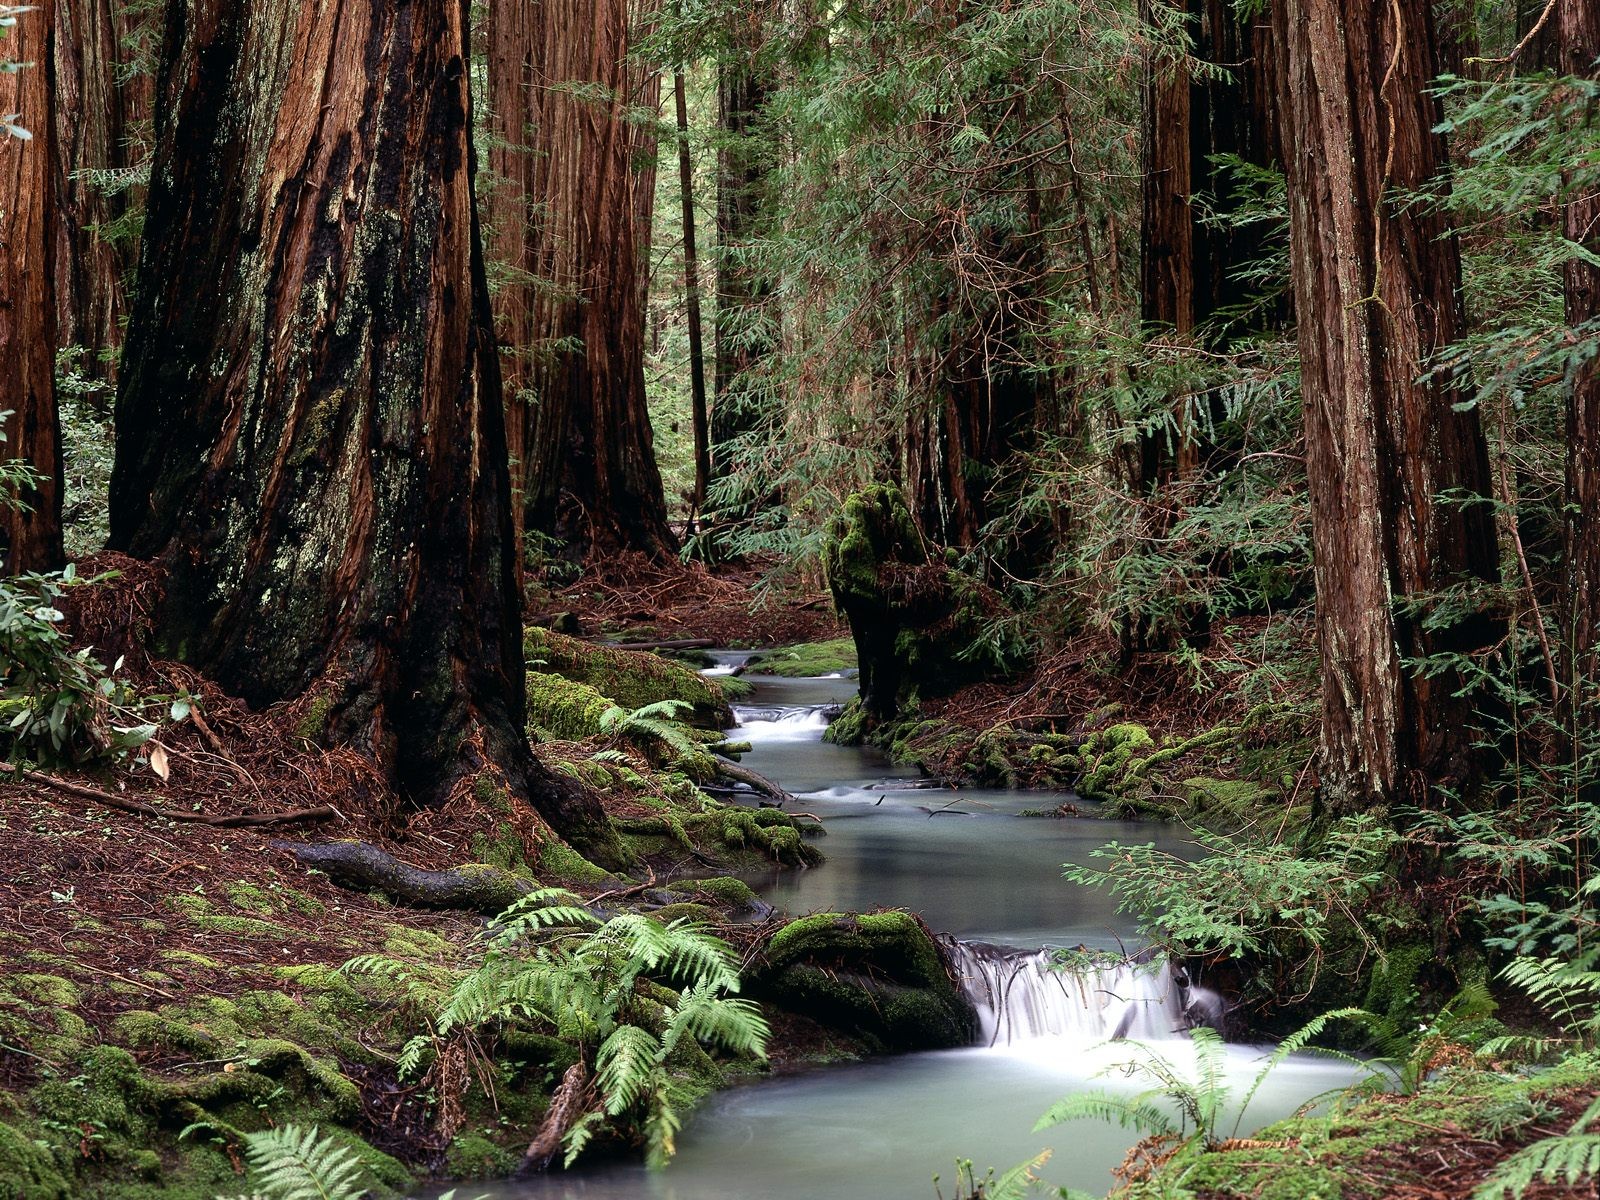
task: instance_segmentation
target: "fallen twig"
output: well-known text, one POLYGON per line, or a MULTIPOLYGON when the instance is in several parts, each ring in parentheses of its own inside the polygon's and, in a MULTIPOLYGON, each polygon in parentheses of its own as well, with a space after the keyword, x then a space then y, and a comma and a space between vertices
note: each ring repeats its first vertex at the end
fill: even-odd
POLYGON ((339 818, 340 814, 333 808, 327 805, 270 814, 243 814, 223 816, 160 809, 143 802, 32 770, 21 769, 9 763, 0 762, 0 775, 10 775, 32 783, 118 810, 178 822, 228 828, 264 827, 303 821, 319 821, 339 818))

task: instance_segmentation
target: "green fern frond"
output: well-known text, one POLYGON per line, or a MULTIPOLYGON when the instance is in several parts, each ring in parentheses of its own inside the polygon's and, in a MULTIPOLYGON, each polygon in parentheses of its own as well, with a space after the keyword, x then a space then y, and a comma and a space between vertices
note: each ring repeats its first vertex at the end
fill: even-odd
POLYGON ((662 1080, 653 1091, 645 1128, 646 1138, 646 1162, 650 1168, 659 1170, 672 1158, 676 1149, 676 1136, 681 1128, 681 1119, 667 1092, 662 1080))
POLYGON ((1150 1101, 1150 1092, 1130 1099, 1102 1091, 1071 1094, 1055 1103, 1043 1114, 1034 1127, 1035 1133, 1069 1121, 1086 1119, 1114 1122, 1124 1128, 1131 1128, 1146 1136, 1175 1134, 1180 1132, 1169 1115, 1150 1101))
POLYGON ((984 1192, 984 1200, 1023 1200, 1040 1180, 1039 1172, 1053 1154, 1049 1149, 1032 1159, 1016 1166, 1005 1172, 987 1186, 984 1192))
POLYGON ((316 1126, 304 1131, 294 1124, 247 1135, 245 1139, 246 1156, 260 1188, 273 1200, 360 1200, 369 1190, 361 1184, 362 1164, 350 1148, 327 1136, 320 1136, 316 1126))
POLYGON ((685 1033, 703 1045, 716 1045, 736 1054, 764 1057, 770 1030, 757 1005, 750 1001, 715 997, 691 987, 682 991, 679 1003, 671 1009, 661 1038, 664 1052, 670 1054, 685 1033))
POLYGON ((662 1056, 662 1044, 652 1033, 637 1026, 626 1024, 617 1027, 603 1043, 596 1056, 596 1081, 604 1098, 606 1113, 616 1117, 629 1110, 649 1092, 662 1056))
POLYGON ((1519 1199, 1537 1182, 1575 1184, 1600 1174, 1600 1134, 1574 1132, 1538 1142, 1519 1151, 1503 1162, 1473 1194, 1473 1200, 1497 1200, 1508 1195, 1519 1199))
POLYGON ((1235 1135, 1255 1097, 1271 1073, 1292 1055, 1313 1049, 1327 1057, 1331 1057, 1374 1074, 1380 1069, 1341 1052, 1312 1047, 1311 1043, 1336 1020, 1368 1021, 1374 1018, 1361 1008, 1347 1007, 1326 1012, 1313 1018, 1281 1040, 1267 1056, 1243 1097, 1234 1126, 1235 1135))
POLYGON ((564 1138, 565 1150, 563 1161, 564 1168, 570 1169, 580 1156, 592 1139, 596 1128, 603 1121, 603 1114, 591 1111, 583 1115, 568 1131, 564 1138))

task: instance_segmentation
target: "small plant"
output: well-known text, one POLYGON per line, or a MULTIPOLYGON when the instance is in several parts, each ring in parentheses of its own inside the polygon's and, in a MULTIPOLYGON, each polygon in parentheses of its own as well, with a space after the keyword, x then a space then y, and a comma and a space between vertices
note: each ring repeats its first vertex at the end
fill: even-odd
POLYGON ((1155 1048, 1142 1043, 1130 1043, 1138 1057, 1105 1069, 1101 1075, 1119 1072, 1155 1085, 1129 1098, 1106 1091, 1075 1093, 1056 1103, 1037 1121, 1036 1131, 1079 1118, 1112 1121, 1148 1137, 1176 1139, 1204 1150, 1214 1150, 1228 1138, 1236 1138, 1255 1096, 1273 1070, 1295 1053, 1311 1051, 1343 1061, 1373 1076, 1385 1077, 1382 1068, 1337 1051, 1315 1047, 1311 1044, 1334 1020, 1365 1019, 1369 1016, 1360 1009, 1346 1008, 1321 1014, 1284 1039, 1268 1054, 1240 1101, 1231 1126, 1224 1134, 1223 1124, 1233 1101, 1233 1089, 1226 1072, 1226 1045, 1220 1034, 1202 1025, 1190 1031, 1196 1062, 1195 1078, 1191 1079, 1179 1064, 1155 1048))
MULTIPOLYGON (((330 1136, 320 1135, 316 1126, 306 1130, 292 1124, 244 1136, 245 1152, 257 1189, 251 1200, 361 1200, 370 1192, 363 1182, 364 1171, 359 1160, 351 1149, 330 1136)), ((248 1200, 241 1196, 233 1200, 248 1200)))
MULTIPOLYGON (((977 1175, 972 1159, 959 1159, 956 1163, 955 1190, 948 1200, 1021 1200, 1034 1190, 1039 1181, 1038 1172, 1051 1156, 1052 1151, 1046 1150, 1031 1160, 1013 1167, 997 1178, 992 1168, 981 1178, 977 1175)), ((939 1177, 935 1176, 933 1182, 937 1200, 945 1200, 939 1177)))
POLYGON ((662 1166, 674 1155, 681 1093, 672 1067, 679 1047, 689 1042, 757 1058, 764 1056, 768 1027, 752 1003, 731 997, 741 988, 736 959, 728 947, 698 924, 682 920, 664 924, 642 914, 624 913, 602 923, 569 892, 546 888, 523 897, 500 917, 481 963, 451 984, 441 1000, 437 987, 417 979, 409 964, 373 955, 351 961, 345 970, 378 973, 404 983, 427 1016, 428 1028, 409 1042, 400 1059, 402 1074, 419 1075, 430 1057, 435 1065, 452 1056, 481 1064, 488 1057, 483 1042, 506 1024, 530 1025, 576 1046, 581 1056, 573 1094, 593 1095, 560 1134, 568 1164, 580 1155, 602 1123, 609 1121, 641 1135, 651 1166, 662 1166))
POLYGON ((1541 1140, 1523 1148, 1500 1164, 1488 1178, 1474 1191, 1472 1200, 1501 1200, 1508 1196, 1520 1200, 1535 1183, 1575 1185, 1600 1175, 1600 1133, 1589 1132, 1590 1126, 1600 1119, 1600 1100, 1596 1100, 1563 1134, 1541 1140))

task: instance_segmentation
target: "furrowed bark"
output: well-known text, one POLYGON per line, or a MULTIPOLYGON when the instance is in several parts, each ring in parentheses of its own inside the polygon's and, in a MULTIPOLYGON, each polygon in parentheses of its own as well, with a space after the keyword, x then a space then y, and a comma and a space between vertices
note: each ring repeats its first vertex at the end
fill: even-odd
POLYGON ((646 259, 654 193, 654 167, 639 165, 647 152, 648 129, 627 118, 632 107, 656 110, 660 78, 628 60, 635 17, 627 0, 541 0, 534 7, 532 62, 538 140, 534 189, 542 210, 532 234, 534 272, 540 282, 534 311, 536 408, 528 434, 527 527, 555 535, 582 552, 636 550, 659 559, 677 554, 677 542, 668 525, 646 404, 644 368, 646 259))
POLYGON ((57 5, 55 48, 58 153, 57 181, 60 215, 58 231, 58 316, 60 345, 84 347, 89 353, 79 366, 92 377, 113 383, 126 312, 125 285, 138 256, 131 230, 113 241, 105 231, 124 219, 140 200, 137 189, 114 177, 136 168, 149 152, 142 136, 148 121, 152 81, 137 69, 131 44, 150 33, 147 16, 130 16, 121 0, 74 0, 57 5))
POLYGON ((16 497, 0 496, 0 574, 52 570, 63 564, 62 515, 63 485, 60 428, 53 378, 56 341, 57 212, 53 173, 56 157, 53 50, 56 0, 43 0, 22 14, 1 45, 9 60, 27 65, 21 71, 0 73, 0 114, 17 114, 17 124, 32 136, 26 140, 0 133, 0 411, 6 440, 0 444, 0 461, 19 458, 36 472, 35 482, 16 497))
MULTIPOLYGON (((1600 363, 1592 356, 1573 379, 1567 414, 1565 573, 1562 602, 1565 689, 1574 732, 1600 730, 1600 561, 1600 363)), ((1589 0, 1559 0, 1561 73, 1594 79, 1600 72, 1600 10, 1589 0)), ((1563 270, 1567 321, 1572 328, 1600 320, 1600 267, 1573 258, 1563 270)), ((1565 238, 1594 255, 1600 254, 1600 197, 1593 190, 1569 200, 1564 215, 1565 238)))
MULTIPOLYGON (((777 412, 777 400, 759 378, 759 366, 774 350, 771 287, 743 253, 758 229, 763 190, 770 163, 760 121, 773 86, 766 67, 757 60, 770 12, 768 5, 756 4, 741 9, 728 57, 719 65, 718 99, 721 140, 718 148, 715 343, 713 394, 709 423, 711 478, 718 481, 732 475, 735 441, 772 428, 777 412)), ((751 505, 742 505, 714 514, 720 522, 738 522, 752 516, 751 505)))
POLYGON ((536 219, 536 103, 531 59, 539 6, 518 0, 495 0, 489 5, 487 46, 491 180, 487 216, 490 263, 499 276, 494 296, 494 311, 506 414, 506 436, 511 470, 514 555, 519 577, 525 564, 523 494, 530 472, 528 438, 534 398, 531 367, 536 338, 534 315, 536 301, 533 253, 530 229, 536 219))
POLYGON ((1288 49, 1286 111, 1293 270, 1299 323, 1323 681, 1322 785, 1331 812, 1425 798, 1430 784, 1470 778, 1471 727, 1455 671, 1428 677, 1403 665, 1402 658, 1477 647, 1491 634, 1486 621, 1467 620, 1430 632, 1405 605, 1447 585, 1496 578, 1496 538, 1488 505, 1440 499, 1443 493, 1489 494, 1487 451, 1476 411, 1456 411, 1462 392, 1445 374, 1422 377, 1434 356, 1462 331, 1459 246, 1437 210, 1397 202, 1397 195, 1437 180, 1447 165, 1435 101, 1424 90, 1438 69, 1431 6, 1422 0, 1353 7, 1331 0, 1287 0, 1280 15, 1288 49))
POLYGON ((524 731, 519 606, 512 573, 510 495, 499 375, 473 195, 464 0, 335 0, 308 9, 296 0, 171 0, 156 109, 157 144, 137 300, 132 313, 117 407, 118 449, 111 490, 113 547, 164 563, 168 580, 156 630, 161 651, 195 665, 255 706, 314 692, 325 699, 325 738, 370 751, 413 804, 436 805, 484 775, 534 806, 558 832, 581 845, 605 840, 599 807, 535 766, 524 731))

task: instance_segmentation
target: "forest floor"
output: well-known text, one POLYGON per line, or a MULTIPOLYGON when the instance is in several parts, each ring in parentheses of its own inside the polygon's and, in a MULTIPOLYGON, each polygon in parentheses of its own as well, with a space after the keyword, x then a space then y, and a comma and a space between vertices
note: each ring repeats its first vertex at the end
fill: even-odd
POLYGON ((627 554, 591 566, 575 579, 535 579, 528 590, 533 623, 544 624, 569 614, 581 636, 621 641, 694 639, 710 641, 720 648, 766 648, 831 639, 847 634, 822 581, 789 575, 783 588, 769 586, 773 563, 755 559, 710 570, 700 563, 655 563, 641 555, 627 554))

